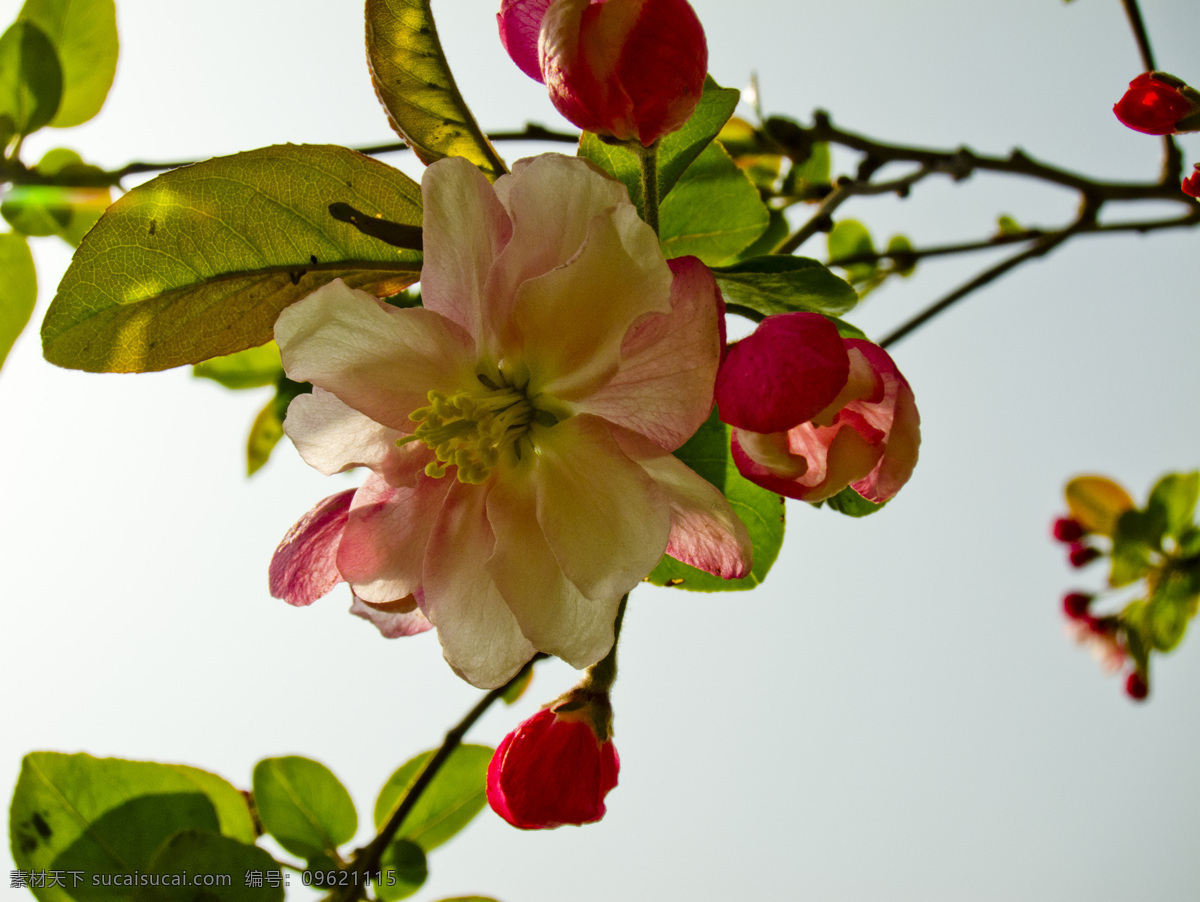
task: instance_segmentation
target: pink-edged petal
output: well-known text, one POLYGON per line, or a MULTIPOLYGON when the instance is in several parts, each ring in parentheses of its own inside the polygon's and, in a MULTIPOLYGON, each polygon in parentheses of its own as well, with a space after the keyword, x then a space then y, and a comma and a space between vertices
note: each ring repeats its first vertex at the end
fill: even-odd
POLYGON ((633 207, 626 205, 593 219, 580 254, 568 264, 522 284, 513 311, 515 352, 519 354, 532 377, 527 390, 532 398, 544 391, 565 402, 583 399, 609 381, 618 370, 623 339, 635 321, 649 313, 670 314, 671 273, 662 256, 655 233, 638 218, 633 207))
POLYGON ((362 618, 373 624, 385 638, 396 638, 416 635, 431 629, 432 625, 418 607, 415 598, 411 595, 397 601, 378 603, 365 602, 355 594, 353 598, 350 613, 362 618))
POLYGON ((397 440, 403 437, 403 433, 379 424, 340 401, 334 394, 316 387, 312 393, 298 396, 290 403, 284 423, 284 429, 304 461, 327 476, 359 466, 368 467, 378 472, 390 472, 397 469, 397 440))
POLYGON ((613 626, 621 595, 595 600, 587 598, 564 576, 548 545, 536 518, 536 495, 530 475, 534 463, 527 461, 498 481, 488 495, 487 514, 496 538, 495 548, 487 568, 527 639, 539 651, 558 656, 580 670, 599 661, 611 648, 614 638, 613 626))
POLYGON ((429 165, 422 179, 424 260, 420 279, 423 307, 448 317, 477 339, 481 335, 482 307, 485 286, 493 262, 511 238, 512 223, 488 180, 476 166, 462 157, 448 157, 429 165))
POLYGON ((666 553, 692 566, 725 579, 742 578, 750 572, 752 565, 752 543, 746 526, 737 516, 722 493, 673 455, 636 434, 617 432, 620 448, 642 466, 670 501, 671 527, 666 553))
POLYGON ((839 415, 839 422, 831 427, 814 427, 807 424, 789 431, 788 437, 792 453, 806 458, 810 468, 797 482, 805 487, 802 499, 814 503, 835 495, 852 482, 867 476, 884 454, 884 436, 864 422, 853 411, 845 410, 839 415))
POLYGON ((670 298, 671 312, 647 314, 634 323, 622 340, 620 369, 610 381, 593 394, 577 402, 579 411, 594 414, 646 436, 667 450, 674 450, 695 433, 711 411, 714 380, 721 357, 720 331, 722 303, 716 283, 709 269, 693 256, 667 261, 673 275, 670 298))
MULTIPOLYGON (((387 602, 412 594, 421 588, 425 547, 452 480, 431 478, 422 474, 412 486, 394 487, 375 474, 371 474, 355 495, 338 553, 337 566, 358 597, 373 603, 387 602)), ((432 455, 422 447, 411 452, 415 462, 432 460, 432 455)))
POLYGON ((306 606, 329 592, 342 578, 336 566, 337 552, 355 490, 351 489, 323 499, 289 530, 275 552, 269 568, 269 587, 273 597, 280 598, 295 606, 306 606))
POLYGON ((428 403, 429 389, 452 391, 476 385, 474 342, 463 328, 435 312, 421 308, 397 309, 335 280, 283 310, 276 323, 275 336, 288 377, 325 388, 351 407, 383 425, 405 432, 413 427, 407 415, 428 403))
POLYGON ((670 531, 670 509, 664 494, 647 472, 622 452, 605 421, 586 414, 565 420, 550 428, 534 427, 537 450, 537 520, 555 558, 567 578, 589 599, 617 598, 635 586, 657 563, 665 549, 670 531))
POLYGON ((507 682, 535 653, 485 566, 494 546, 494 535, 486 517, 487 487, 453 482, 429 540, 424 562, 423 611, 436 627, 446 661, 464 679, 480 688, 495 688, 507 682))
POLYGON ((592 219, 620 204, 628 204, 628 194, 624 186, 581 159, 558 154, 544 154, 537 157, 519 160, 512 166, 512 173, 501 177, 494 185, 496 195, 507 210, 513 226, 512 238, 496 260, 487 287, 489 327, 495 335, 502 336, 519 287, 523 282, 564 265, 578 253, 586 238, 592 219))
POLYGON ((750 336, 730 346, 716 379, 716 399, 722 420, 736 427, 758 433, 780 432, 807 421, 827 407, 845 386, 849 373, 849 360, 844 343, 833 324, 819 314, 799 312, 768 316, 750 336))
POLYGON ((881 503, 893 497, 912 475, 918 458, 920 441, 920 419, 912 389, 887 352, 868 342, 851 341, 847 342, 864 355, 884 383, 882 397, 877 405, 862 405, 863 416, 875 427, 887 432, 885 455, 866 478, 851 484, 854 489, 870 501, 881 503))
POLYGON ((501 10, 497 15, 500 39, 507 53, 523 72, 538 82, 542 82, 538 53, 539 34, 543 17, 553 0, 503 0, 501 10))

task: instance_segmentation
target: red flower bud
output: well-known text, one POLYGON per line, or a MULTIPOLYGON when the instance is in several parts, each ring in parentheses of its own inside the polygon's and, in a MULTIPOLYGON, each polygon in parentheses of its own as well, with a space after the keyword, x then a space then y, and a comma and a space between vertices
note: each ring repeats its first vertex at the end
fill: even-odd
POLYGON ((1137 76, 1131 83, 1126 93, 1113 108, 1115 115, 1127 127, 1146 134, 1163 135, 1200 128, 1200 123, 1185 121, 1200 115, 1200 95, 1179 79, 1162 72, 1148 72, 1137 76))
POLYGON ((1076 568, 1081 568, 1101 556, 1101 552, 1097 548, 1078 543, 1071 547, 1069 554, 1069 560, 1071 565, 1076 568))
POLYGON ((1196 164, 1193 173, 1184 179, 1181 187, 1183 192, 1192 197, 1200 199, 1200 164, 1196 164))
POLYGON ((1083 538, 1085 531, 1082 525, 1077 520, 1067 517, 1062 517, 1055 520, 1052 531, 1054 538, 1062 543, 1074 543, 1083 538))
POLYGON ((581 129, 648 146, 663 135, 681 128, 699 103, 707 70, 707 48, 702 26, 687 0, 503 0, 498 18, 501 40, 510 56, 525 73, 545 83, 559 112, 581 129))
POLYGON ((1063 596, 1063 611, 1068 618, 1077 620, 1087 618, 1090 604, 1095 596, 1089 594, 1077 592, 1073 592, 1063 596))
POLYGON ((1148 695, 1149 689, 1147 682, 1138 671, 1133 671, 1128 676, 1126 683, 1125 690, 1128 696, 1133 699, 1138 701, 1142 701, 1146 699, 1148 695))
POLYGON ((604 798, 617 784, 619 761, 614 745, 608 737, 608 721, 611 715, 605 706, 585 704, 570 710, 562 710, 578 703, 569 700, 542 710, 522 723, 501 742, 490 763, 487 778, 487 798, 494 811, 515 827, 526 829, 554 828, 564 824, 582 825, 600 820, 606 812, 604 798), (602 730, 596 723, 598 716, 602 723, 602 730))

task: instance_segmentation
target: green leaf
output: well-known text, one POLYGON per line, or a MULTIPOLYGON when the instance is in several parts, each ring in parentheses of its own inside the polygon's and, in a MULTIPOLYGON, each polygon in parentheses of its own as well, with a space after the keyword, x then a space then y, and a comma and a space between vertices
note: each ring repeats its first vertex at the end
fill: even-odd
MULTIPOLYGON (((690 118, 681 129, 661 138, 657 158, 658 187, 660 198, 666 198, 686 170, 710 144, 730 117, 739 100, 740 91, 720 87, 709 75, 706 80, 701 100, 690 118)), ((640 163, 637 155, 625 147, 601 141, 595 134, 583 132, 578 154, 590 160, 627 186, 631 200, 641 214, 643 210, 640 163)))
POLYGON ((849 486, 829 498, 825 502, 831 509, 850 517, 859 518, 871 515, 881 510, 886 506, 887 502, 879 503, 871 502, 860 495, 849 486))
POLYGON ((281 145, 211 160, 168 172, 130 191, 110 207, 78 249, 42 324, 45 359, 62 366, 92 371, 145 372, 194 363, 263 344, 273 338, 273 322, 284 307, 336 278, 382 297, 394 293, 418 279, 421 252, 397 248, 333 217, 328 207, 344 203, 370 217, 417 227, 421 221, 420 187, 401 172, 348 149, 333 146, 281 145))
POLYGON ((247 458, 247 476, 252 476, 266 464, 272 452, 284 435, 283 421, 279 414, 276 399, 272 397, 256 416, 247 438, 246 454, 247 458))
MULTIPOLYGON (((490 747, 477 745, 461 745, 451 754, 399 828, 396 837, 414 842, 427 853, 446 841, 470 822, 486 804, 486 774, 493 752, 490 747)), ((374 816, 376 829, 382 828, 409 790, 433 752, 429 751, 416 756, 395 771, 381 790, 375 805, 374 816)))
POLYGON ((1187 527, 1191 526, 1200 494, 1200 470, 1183 474, 1170 474, 1160 479, 1151 492, 1148 505, 1149 509, 1159 511, 1165 524, 1165 534, 1178 539, 1187 527))
POLYGON ((1149 655, 1153 644, 1149 631, 1148 605, 1145 600, 1139 599, 1129 603, 1120 615, 1120 621, 1125 628, 1127 644, 1130 654, 1140 672, 1147 673, 1149 668, 1149 655))
POLYGON ((1112 537, 1116 530, 1118 519, 1123 512, 1134 508, 1134 502, 1125 489, 1107 477, 1091 475, 1086 475, 1073 478, 1068 482, 1064 492, 1070 515, 1088 531, 1112 537))
MULTIPOLYGON (((10 810, 10 834, 15 864, 23 870, 74 870, 92 874, 132 874, 145 871, 155 851, 168 837, 180 830, 197 829, 224 835, 244 843, 254 843, 255 831, 245 797, 220 777, 191 767, 35 751, 24 758, 10 810)), ((88 887, 88 899, 127 900, 130 894, 125 886, 88 887)), ((34 890, 41 902, 63 902, 72 898, 69 880, 66 887, 50 886, 34 890)))
POLYGON ((244 389, 276 384, 284 373, 278 348, 273 340, 263 345, 233 354, 214 358, 195 365, 192 372, 195 377, 212 379, 228 389, 244 389))
POLYGON ((506 166, 479 127, 456 86, 441 46, 428 0, 368 0, 366 7, 367 54, 373 84, 393 127, 410 146, 419 159, 428 164, 448 156, 464 157, 477 165, 492 182, 506 171, 506 166))
POLYGON ((768 208, 769 219, 767 227, 762 234, 733 258, 732 263, 740 263, 760 256, 773 255, 790 234, 790 226, 784 213, 778 209, 768 208))
POLYGON ((437 900, 437 902, 499 902, 491 897, 471 896, 466 897, 456 897, 437 900))
POLYGON ((831 153, 827 142, 814 142, 811 147, 809 155, 803 162, 793 166, 787 177, 786 190, 792 192, 807 186, 823 186, 831 184, 831 153))
POLYGON ((1114 587, 1128 585, 1143 577, 1149 571, 1151 550, 1159 548, 1162 534, 1161 518, 1139 510, 1126 510, 1119 516, 1113 538, 1109 584, 1114 587))
POLYGON ((715 410, 692 438, 676 451, 675 455, 692 469, 724 493, 735 513, 747 527, 753 544, 753 565, 750 574, 741 579, 727 580, 712 575, 665 555, 646 579, 655 585, 676 587, 693 591, 735 591, 755 588, 765 579, 782 546, 785 510, 783 498, 746 480, 738 471, 730 455, 730 428, 720 421, 715 410))
POLYGON ((138 882, 147 875, 158 875, 154 885, 139 885, 129 894, 135 902, 282 902, 285 896, 280 865, 263 849, 212 833, 188 828, 174 834, 157 849, 147 864, 138 882), (277 886, 264 879, 261 885, 251 886, 247 875, 256 872, 261 875, 277 874, 277 886))
POLYGON ((114 77, 118 55, 118 36, 114 0, 26 0, 19 14, 19 19, 34 23, 47 35, 57 50, 62 74, 62 99, 55 114, 48 124, 53 127, 67 127, 79 125, 95 116, 102 107, 114 77))
POLYGON ((709 266, 723 263, 746 247, 766 230, 769 220, 768 211, 754 186, 718 143, 708 146, 688 168, 660 207, 660 242, 667 258, 693 255, 709 266))
POLYGON ((32 236, 58 235, 73 247, 78 245, 83 236, 97 221, 111 201, 111 188, 86 185, 102 170, 84 163, 78 154, 71 150, 60 148, 47 152, 35 168, 39 175, 81 179, 82 185, 14 185, 7 190, 0 205, 0 213, 16 231, 32 236))
POLYGON ((4 233, 0 235, 0 367, 4 362, 13 345, 27 324, 35 306, 37 297, 36 268, 26 239, 18 234, 4 233))
POLYGON ((1001 236, 1007 236, 1016 234, 1020 234, 1024 230, 1014 218, 1008 215, 1002 215, 998 217, 997 226, 997 233, 1001 236))
POLYGON ((263 827, 289 852, 308 858, 324 854, 333 857, 338 846, 352 839, 357 829, 357 817, 352 799, 346 789, 327 767, 311 759, 295 756, 262 759, 253 770, 253 796, 263 827))
POLYGON ((512 705, 522 697, 532 681, 533 675, 533 667, 528 667, 517 676, 521 677, 508 685, 500 697, 506 705, 512 705))
POLYGON ((875 276, 877 266, 870 262, 859 263, 842 266, 837 260, 873 253, 874 249, 870 233, 862 223, 854 220, 842 220, 837 222, 826 238, 830 263, 846 270, 849 281, 854 284, 870 280, 875 276))
POLYGON ((1188 594, 1185 580, 1167 579, 1161 583, 1148 601, 1145 617, 1153 647, 1162 652, 1168 652, 1177 647, 1185 635, 1189 621, 1195 613, 1195 596, 1188 594))
POLYGON ((892 255, 893 271, 903 277, 908 277, 915 271, 916 263, 915 258, 904 256, 913 252, 913 246, 911 242, 906 236, 898 234, 891 237, 887 246, 887 252, 892 255))
POLYGON ((6 142, 14 134, 27 135, 50 123, 59 108, 63 87, 62 68, 53 43, 44 31, 32 22, 17 20, 0 37, 0 117, 4 122, 0 130, 6 142))
POLYGON ((852 287, 817 261, 805 258, 782 255, 770 255, 742 261, 733 265, 713 268, 713 272, 727 304, 746 307, 764 316, 779 313, 807 311, 836 316, 843 315, 856 305, 859 297, 852 287))
POLYGON ((387 902, 394 902, 412 895, 423 885, 428 876, 428 866, 425 851, 416 843, 406 839, 399 839, 392 842, 383 853, 380 864, 382 879, 374 882, 378 898, 387 902))

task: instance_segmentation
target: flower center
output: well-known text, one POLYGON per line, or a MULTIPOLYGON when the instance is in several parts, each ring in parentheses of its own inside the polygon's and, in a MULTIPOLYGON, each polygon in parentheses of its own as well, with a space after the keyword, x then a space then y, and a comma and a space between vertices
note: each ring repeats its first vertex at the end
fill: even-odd
POLYGON ((458 481, 469 484, 480 484, 487 479, 505 451, 511 447, 520 458, 520 449, 515 445, 538 417, 538 413, 520 390, 504 384, 499 385, 483 376, 479 376, 480 388, 449 395, 432 389, 427 395, 431 405, 414 410, 408 417, 418 425, 413 435, 398 441, 398 445, 419 439, 434 452, 437 458, 425 467, 426 474, 437 479, 445 476, 447 466, 456 466, 458 481))

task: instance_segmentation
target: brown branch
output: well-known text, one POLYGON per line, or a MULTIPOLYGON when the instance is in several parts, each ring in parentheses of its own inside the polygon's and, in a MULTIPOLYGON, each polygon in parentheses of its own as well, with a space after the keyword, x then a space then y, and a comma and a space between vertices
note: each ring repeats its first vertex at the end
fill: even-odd
POLYGON ((1148 36, 1137 0, 1121 0, 1129 21, 1141 56, 1145 71, 1152 71, 1157 69, 1154 59, 1148 36))

